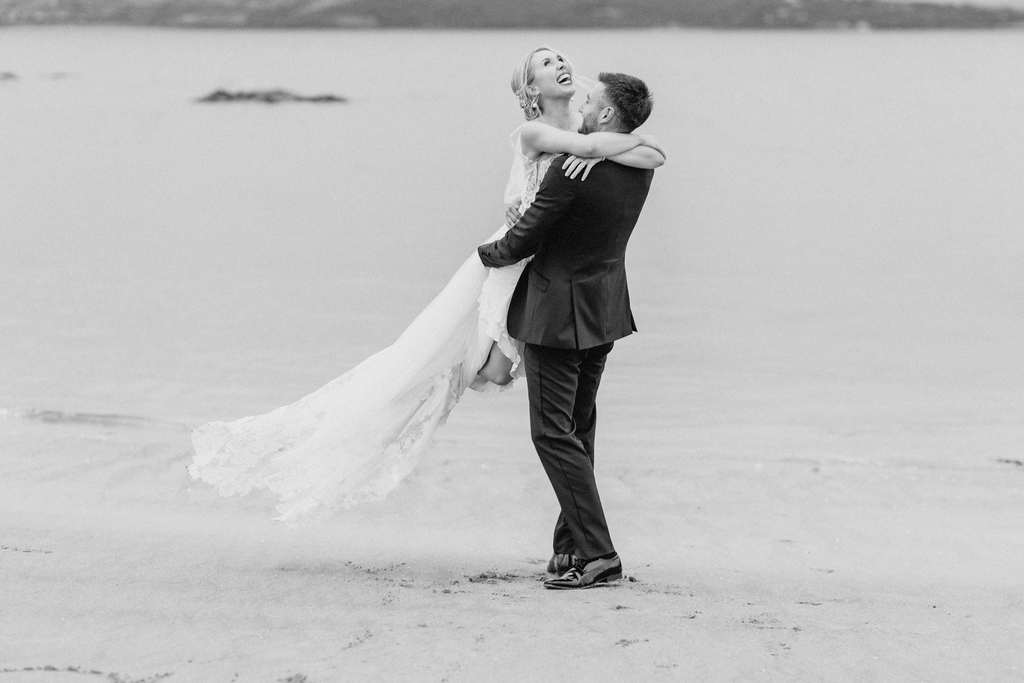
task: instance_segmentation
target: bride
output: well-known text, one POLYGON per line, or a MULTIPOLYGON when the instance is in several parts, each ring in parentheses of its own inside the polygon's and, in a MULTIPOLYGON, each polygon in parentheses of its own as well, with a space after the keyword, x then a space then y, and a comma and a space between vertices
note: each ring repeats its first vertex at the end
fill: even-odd
MULTIPOLYGON (((412 469, 467 387, 482 392, 502 390, 520 375, 521 345, 508 336, 505 325, 509 302, 526 261, 505 268, 485 269, 474 250, 437 297, 421 312, 395 342, 316 391, 291 404, 262 415, 206 424, 191 432, 195 455, 189 470, 192 477, 213 485, 221 495, 242 495, 254 489, 267 489, 279 498, 277 519, 294 524, 318 521, 340 508, 385 497, 412 469)), ((607 158, 626 165, 655 169, 665 162, 664 152, 650 136, 615 133, 578 134, 579 116, 570 106, 577 87, 573 67, 563 55, 543 46, 527 54, 512 76, 512 87, 527 120, 511 137, 514 154, 505 200, 509 204, 505 225, 481 243, 499 239, 531 204, 554 156, 572 154, 563 165, 564 172, 584 181, 591 166, 607 158)))

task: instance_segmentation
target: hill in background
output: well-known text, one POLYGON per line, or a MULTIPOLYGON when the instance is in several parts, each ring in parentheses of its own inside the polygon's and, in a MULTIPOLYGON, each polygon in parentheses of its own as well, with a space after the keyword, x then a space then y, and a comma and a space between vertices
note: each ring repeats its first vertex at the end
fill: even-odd
POLYGON ((113 24, 208 27, 337 28, 621 28, 676 26, 734 29, 824 29, 869 28, 873 29, 990 28, 1024 25, 1024 11, 1007 8, 873 0, 521 0, 511 3, 488 0, 0 0, 0 25, 33 24, 113 24))

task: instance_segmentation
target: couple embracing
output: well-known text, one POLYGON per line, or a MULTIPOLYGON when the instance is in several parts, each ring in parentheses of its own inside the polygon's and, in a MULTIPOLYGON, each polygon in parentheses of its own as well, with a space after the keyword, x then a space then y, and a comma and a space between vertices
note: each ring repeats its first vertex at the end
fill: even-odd
POLYGON ((596 397, 605 362, 614 342, 634 331, 624 264, 626 246, 646 198, 655 168, 665 163, 664 152, 654 139, 633 132, 651 113, 652 98, 644 82, 626 74, 603 73, 576 111, 571 105, 577 83, 572 65, 558 52, 540 47, 528 54, 513 74, 512 87, 528 121, 513 134, 514 159, 507 192, 507 222, 461 266, 449 283, 393 344, 310 395, 264 415, 204 425, 192 432, 196 454, 189 472, 229 496, 264 487, 278 495, 280 519, 293 523, 310 521, 347 506, 384 497, 412 469, 465 390, 499 391, 525 374, 528 387, 532 438, 560 505, 546 587, 554 589, 584 588, 622 578, 622 566, 611 540, 593 472, 596 397))

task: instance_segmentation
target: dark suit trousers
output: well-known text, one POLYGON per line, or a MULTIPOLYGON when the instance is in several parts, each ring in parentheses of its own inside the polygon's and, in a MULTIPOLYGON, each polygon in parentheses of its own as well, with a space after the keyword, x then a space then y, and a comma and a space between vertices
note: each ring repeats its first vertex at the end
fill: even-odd
POLYGON ((594 475, 594 439, 596 428, 596 398, 606 359, 613 343, 583 350, 563 349, 527 344, 524 353, 529 396, 532 438, 539 457, 553 487, 561 508, 554 535, 554 551, 591 559, 614 552, 594 475))

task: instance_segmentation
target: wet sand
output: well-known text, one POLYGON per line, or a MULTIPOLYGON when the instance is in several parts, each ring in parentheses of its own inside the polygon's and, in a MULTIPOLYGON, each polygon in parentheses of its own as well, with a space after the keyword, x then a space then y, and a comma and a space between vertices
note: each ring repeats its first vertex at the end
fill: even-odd
MULTIPOLYGON (((993 457, 968 465, 885 453, 878 441, 900 435, 840 434, 812 439, 797 429, 737 424, 693 429, 685 439, 653 434, 634 441, 614 423, 628 397, 605 397, 610 434, 599 447, 601 485, 627 578, 615 585, 577 592, 552 592, 541 588, 554 501, 519 420, 495 429, 480 426, 496 416, 495 403, 524 408, 524 391, 494 401, 469 396, 422 467, 383 503, 351 510, 323 528, 297 531, 268 520, 266 501, 220 500, 183 476, 189 456, 184 426, 147 427, 10 418, 0 422, 5 442, 26 446, 13 465, 23 482, 3 494, 3 582, 7 587, 3 623, 5 681, 74 680, 90 674, 114 680, 276 681, 405 680, 541 680, 571 667, 574 676, 610 680, 1019 680, 1020 520, 1021 462, 993 457), (28 445, 51 437, 60 431, 58 446, 33 451, 28 445), (859 451, 836 452, 836 442, 861 443, 859 451)), ((903 434, 904 441, 936 442, 943 438, 903 434)))

